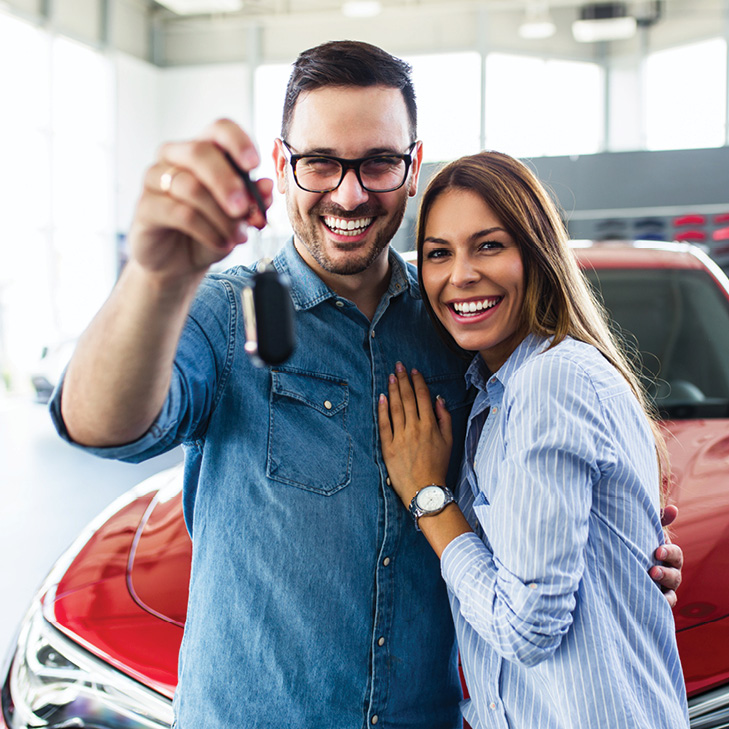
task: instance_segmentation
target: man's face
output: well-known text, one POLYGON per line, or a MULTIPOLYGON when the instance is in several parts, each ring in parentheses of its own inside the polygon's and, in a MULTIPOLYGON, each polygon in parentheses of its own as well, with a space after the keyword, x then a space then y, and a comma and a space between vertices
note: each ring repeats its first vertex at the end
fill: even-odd
MULTIPOLYGON (((287 208, 298 251, 311 267, 321 273, 349 275, 365 272, 382 254, 401 224, 408 196, 415 195, 421 157, 421 145, 417 145, 406 183, 397 190, 385 193, 371 193, 362 188, 353 170, 348 170, 339 188, 327 193, 311 193, 298 188, 280 141, 276 142, 274 153, 279 191, 286 194, 287 208)), ((326 87, 302 94, 295 106, 287 142, 295 154, 326 154, 348 159, 386 153, 404 154, 410 145, 409 120, 404 100, 399 89, 376 87, 326 87)))

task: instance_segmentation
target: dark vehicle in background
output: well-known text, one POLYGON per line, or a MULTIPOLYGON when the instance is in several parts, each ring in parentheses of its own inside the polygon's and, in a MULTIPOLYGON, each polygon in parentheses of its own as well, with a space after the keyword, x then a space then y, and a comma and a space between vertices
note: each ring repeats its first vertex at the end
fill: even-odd
MULTIPOLYGON (((698 248, 683 244, 575 243, 575 251, 590 280, 598 287, 611 317, 628 344, 641 353, 641 373, 665 424, 673 469, 670 499, 680 507, 673 538, 683 547, 686 560, 675 616, 678 643, 690 702, 691 727, 698 729, 729 727, 729 280, 698 248)), ((52 570, 28 613, 3 675, 1 729, 92 727, 99 729, 157 729, 170 726, 179 648, 186 614, 191 547, 181 514, 181 469, 155 475, 110 506, 81 536, 52 570)))

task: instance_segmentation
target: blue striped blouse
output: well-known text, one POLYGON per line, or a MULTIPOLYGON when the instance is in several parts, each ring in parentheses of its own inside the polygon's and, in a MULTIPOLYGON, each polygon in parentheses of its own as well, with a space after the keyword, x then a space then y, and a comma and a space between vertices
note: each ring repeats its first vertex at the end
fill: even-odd
POLYGON ((545 353, 548 341, 530 334, 493 376, 477 356, 466 377, 479 390, 469 423, 458 501, 475 530, 452 541, 442 555, 441 569, 448 586, 464 671, 471 698, 463 704, 464 715, 474 729, 549 728, 669 729, 688 726, 686 698, 670 607, 648 574, 654 551, 663 539, 659 516, 658 474, 653 439, 649 424, 623 377, 593 347, 569 338, 545 353))

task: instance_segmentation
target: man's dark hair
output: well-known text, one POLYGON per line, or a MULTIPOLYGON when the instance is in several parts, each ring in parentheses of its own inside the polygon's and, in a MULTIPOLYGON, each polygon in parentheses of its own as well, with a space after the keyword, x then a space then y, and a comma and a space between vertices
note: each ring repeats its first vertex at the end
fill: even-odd
POLYGON ((302 52, 295 62, 287 87, 283 110, 281 135, 285 140, 289 133, 295 105, 301 93, 328 86, 356 86, 360 87, 381 86, 399 89, 403 95, 409 118, 411 141, 415 142, 417 133, 417 113, 414 89, 410 76, 412 66, 373 45, 362 42, 345 40, 328 42, 302 52))

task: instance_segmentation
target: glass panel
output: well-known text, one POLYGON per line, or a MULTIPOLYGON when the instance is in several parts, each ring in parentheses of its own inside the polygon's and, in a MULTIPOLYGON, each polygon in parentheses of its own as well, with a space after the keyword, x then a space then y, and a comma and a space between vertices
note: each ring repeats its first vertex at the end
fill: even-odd
POLYGON ((4 137, 9 129, 48 128, 50 116, 50 43, 48 35, 27 23, 8 16, 0 12, 0 98, 2 102, 3 112, 0 116, 0 132, 4 137))
POLYGON ((480 54, 473 52, 463 53, 435 54, 403 58, 413 67, 412 78, 415 89, 418 109, 418 136, 423 142, 424 162, 447 161, 466 154, 472 154, 480 150, 480 54))
POLYGON ((493 53, 486 57, 486 94, 485 103, 486 125, 486 142, 488 147, 517 156, 526 157, 544 154, 542 124, 549 122, 543 113, 547 99, 544 62, 539 59, 493 53), (514 89, 519 89, 519 93, 514 93, 514 89))
POLYGON ((108 149, 92 141, 82 145, 67 138, 56 139, 53 148, 53 208, 54 226, 59 227, 75 227, 80 238, 86 231, 95 232, 112 230, 113 220, 112 160, 108 149))
POLYGON ((113 135, 114 86, 110 65, 104 55, 90 48, 58 36, 53 42, 53 83, 52 92, 54 133, 66 143, 69 138, 85 143, 89 141, 111 142, 113 135))
POLYGON ((545 107, 547 117, 554 117, 545 126, 544 148, 547 155, 569 155, 590 154, 600 152, 603 143, 604 117, 603 71, 597 64, 551 60, 546 62, 546 73, 549 102, 545 107))
POLYGON ((650 54, 646 62, 646 123, 647 145, 649 149, 671 149, 713 147, 723 145, 726 140, 726 63, 727 45, 725 39, 716 39, 650 54))
POLYGON ((639 348, 642 376, 659 409, 667 416, 678 418, 725 417, 729 414, 729 337, 729 305, 726 298, 711 277, 704 271, 666 270, 613 270, 587 271, 588 277, 600 290, 616 330, 626 343, 629 351, 639 348))
POLYGON ((0 244, 0 376, 15 392, 28 392, 32 375, 47 366, 48 358, 42 359, 43 350, 53 351, 78 335, 108 293, 114 279, 113 200, 113 78, 108 60, 99 52, 63 38, 52 38, 47 32, 0 13, 0 67, 12 70, 0 75, 0 96, 3 100, 3 112, 0 116, 0 156, 3 166, 0 178, 1 221, 0 244))
POLYGON ((110 293, 115 277, 115 260, 113 244, 108 237, 87 231, 82 234, 75 227, 56 231, 53 237, 53 253, 54 269, 52 273, 54 284, 54 317, 59 331, 72 335, 78 335, 89 323, 110 293))
POLYGON ((548 155, 588 154, 599 152, 604 139, 603 98, 603 72, 597 64, 566 61, 547 61, 535 58, 492 53, 486 59, 486 141, 488 147, 520 157, 548 155))
MULTIPOLYGON (((261 165, 255 173, 255 177, 267 177, 275 180, 275 171, 272 158, 274 141, 280 134, 282 112, 286 87, 293 66, 286 64, 266 64, 256 68, 254 82, 254 121, 255 137, 261 159, 261 165)), ((240 264, 248 265, 262 256, 272 256, 284 241, 290 237, 291 229, 287 216, 284 196, 279 194, 274 185, 273 202, 267 213, 268 225, 260 234, 252 228, 248 244, 236 247, 232 253, 219 267, 240 264)))
POLYGON ((39 368, 44 346, 49 346, 56 337, 49 254, 46 236, 39 231, 26 227, 19 238, 17 229, 3 227, 0 231, 0 239, 5 243, 0 248, 0 373, 8 387, 24 393, 30 390, 30 376, 39 368), (5 244, 7 240, 14 240, 13 246, 5 244))
POLYGON ((0 175, 0 206, 5 223, 10 229, 11 241, 19 241, 26 229, 47 229, 50 225, 51 205, 50 141, 48 132, 31 128, 27 128, 12 135, 0 134, 0 160, 2 160, 2 171, 0 175))

